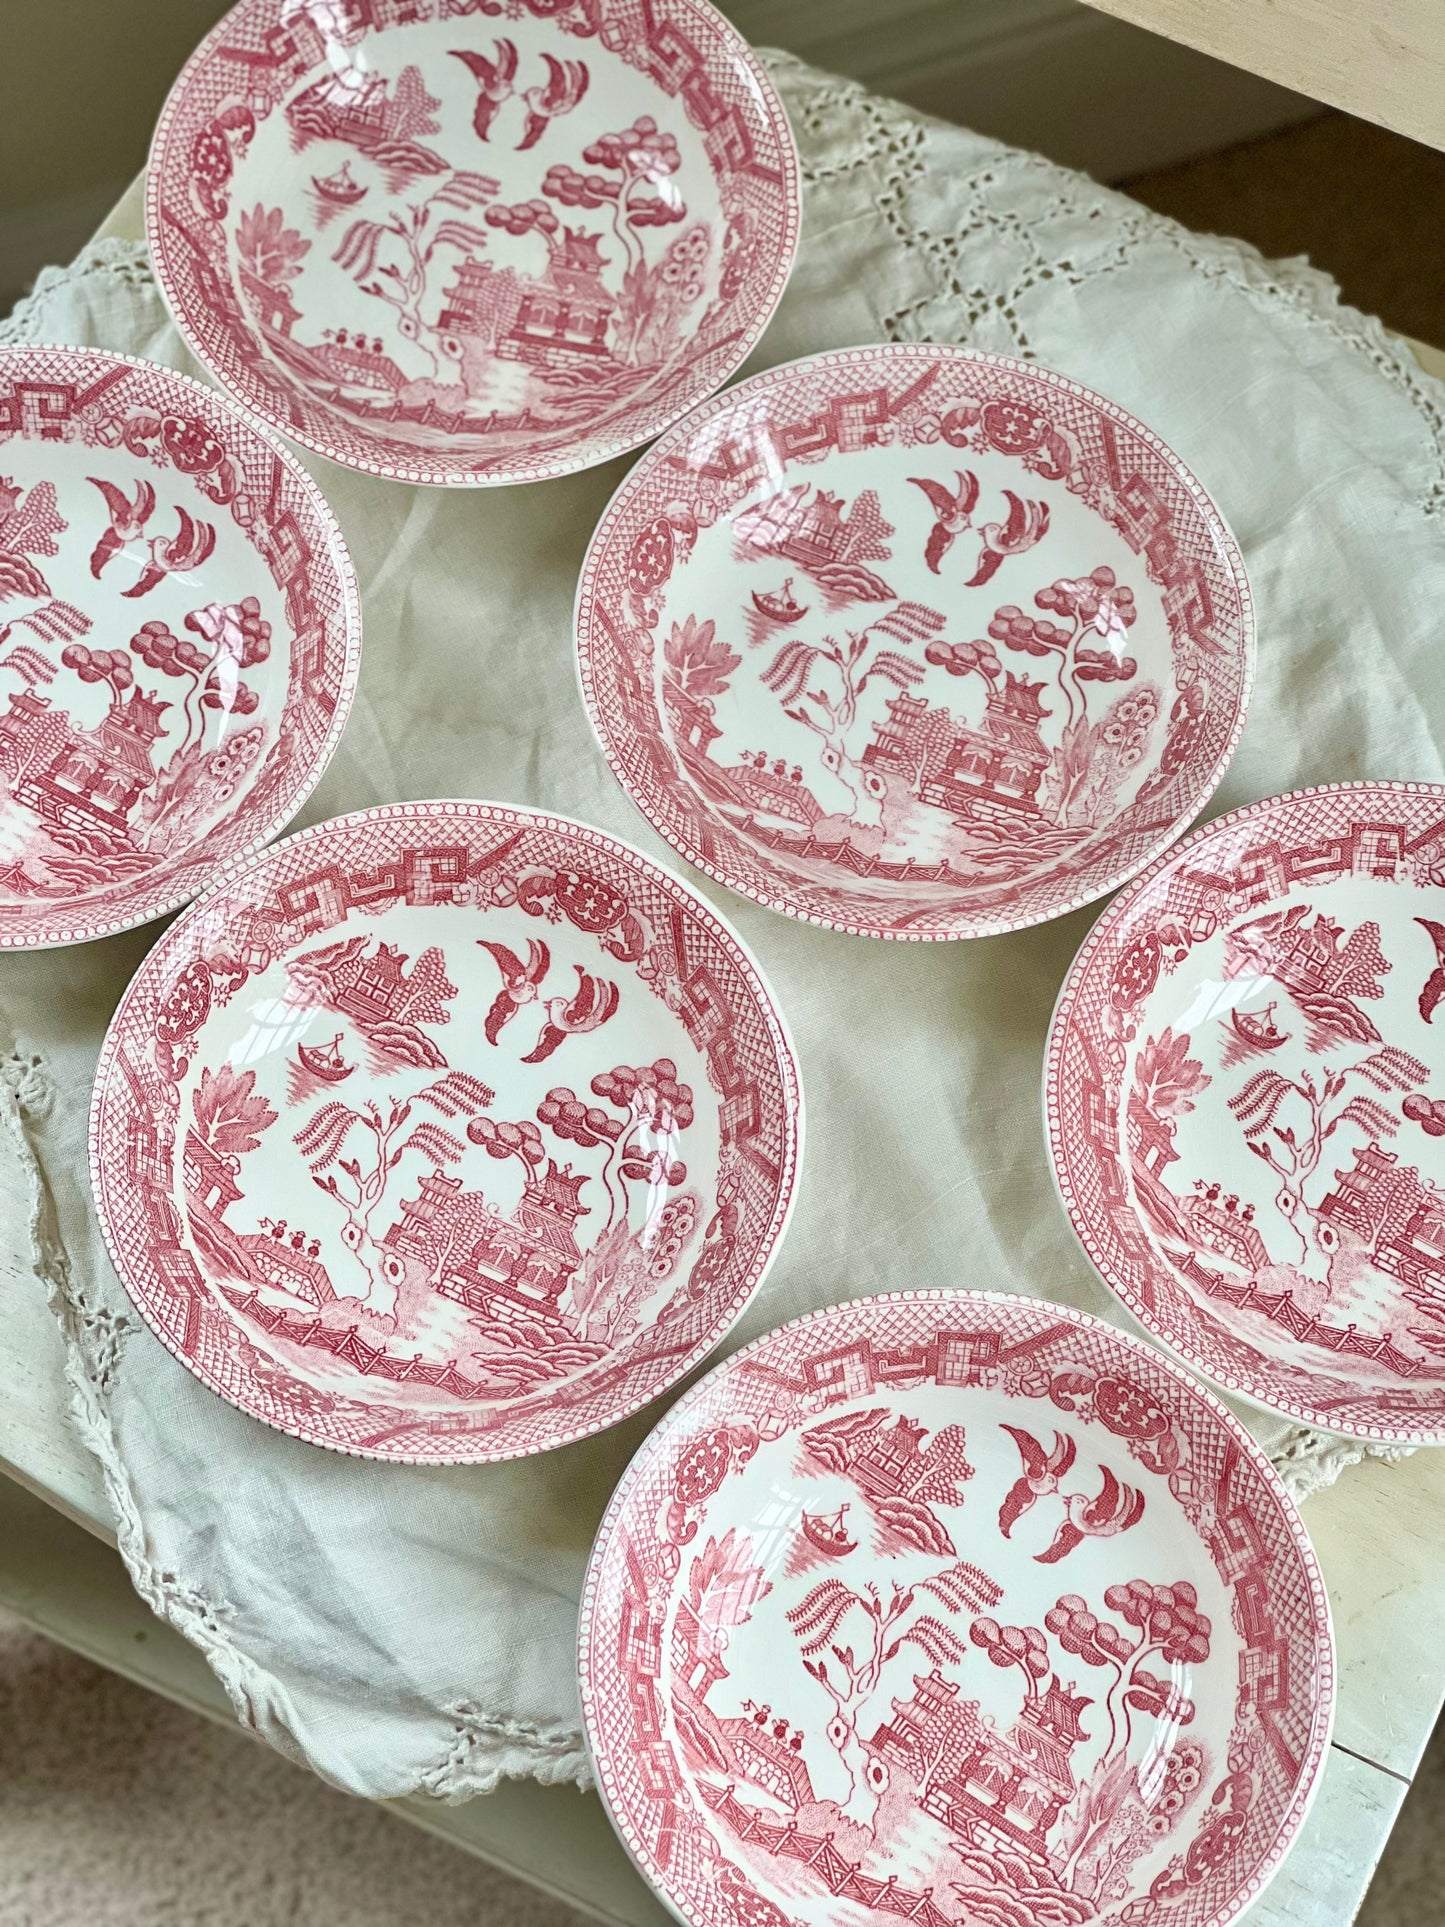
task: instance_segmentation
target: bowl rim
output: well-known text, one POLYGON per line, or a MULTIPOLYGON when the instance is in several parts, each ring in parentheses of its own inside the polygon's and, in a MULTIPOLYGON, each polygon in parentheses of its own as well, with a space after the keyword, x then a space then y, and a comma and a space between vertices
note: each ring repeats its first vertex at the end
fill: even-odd
POLYGON ((881 342, 815 352, 760 370, 698 404, 670 428, 622 478, 593 530, 578 578, 573 615, 576 678, 592 731, 616 781, 651 827, 689 864, 736 894, 793 919, 841 934, 908 943, 954 942, 1007 934, 1056 920, 1115 891, 1184 836, 1214 794, 1232 762, 1248 717, 1257 673, 1257 629, 1254 599, 1240 548, 1224 516, 1194 472, 1157 433, 1096 390, 1034 362, 950 343, 881 342), (1176 819, 1132 861, 1048 908, 1032 914, 973 921, 958 927, 928 930, 890 926, 858 916, 827 915, 743 881, 705 849, 677 831, 663 810, 635 790, 602 719, 595 693, 594 657, 603 651, 592 614, 602 550, 626 510, 640 477, 722 411, 806 370, 877 359, 935 358, 1022 373, 1098 407, 1129 427, 1168 462, 1193 497, 1239 592, 1241 638, 1239 695, 1230 731, 1187 814, 1176 819))
MULTIPOLYGON (((592 1683, 590 1648, 606 1539, 618 1529, 632 1488, 664 1448, 664 1437, 736 1362, 781 1336, 848 1312, 863 1313, 881 1304, 938 1301, 965 1308, 972 1303, 1045 1309, 1050 1318, 1110 1334, 1128 1351, 1142 1354, 1166 1371, 1221 1424, 1271 1489, 1295 1552, 1312 1607, 1317 1656, 1316 1685, 1308 1746, 1294 1793, 1268 1853, 1227 1908, 1199 1927, 1233 1927, 1274 1877, 1307 1820, 1324 1779, 1338 1707, 1339 1670, 1332 1611, 1322 1569, 1297 1504, 1262 1445, 1217 1394, 1158 1345, 1110 1321, 1044 1297, 975 1287, 936 1286, 907 1288, 854 1296, 791 1319, 718 1361, 665 1412, 630 1459, 607 1504, 588 1555, 579 1610, 577 1664, 584 1741, 595 1786, 616 1836, 638 1873, 684 1927, 694 1925, 659 1884, 630 1838, 626 1819, 617 1810, 609 1774, 594 1744, 591 1708, 600 1691, 592 1683)), ((598 1684, 604 1692, 612 1682, 604 1677, 598 1684)))
POLYGON ((1092 1222, 1061 1171, 1060 1146, 1064 1133, 1059 1121, 1063 1049, 1081 976, 1102 942, 1131 911, 1135 900, 1167 870, 1216 833, 1230 832, 1266 809, 1328 795, 1435 795, 1445 808, 1445 785, 1409 779, 1358 779, 1304 786, 1257 799, 1208 820, 1162 854, 1107 906, 1080 945, 1061 982, 1049 1022, 1042 1064, 1041 1091, 1044 1136, 1054 1194, 1093 1270, 1141 1330, 1177 1363, 1198 1374, 1211 1386, 1241 1399, 1260 1412, 1341 1436, 1376 1443, 1421 1447, 1445 1445, 1445 1364, 1441 1373, 1441 1417, 1429 1427, 1358 1422, 1343 1424, 1338 1413, 1326 1414, 1299 1398, 1267 1396, 1258 1380, 1215 1368, 1184 1334, 1164 1330, 1135 1286, 1113 1267, 1100 1246, 1092 1222))

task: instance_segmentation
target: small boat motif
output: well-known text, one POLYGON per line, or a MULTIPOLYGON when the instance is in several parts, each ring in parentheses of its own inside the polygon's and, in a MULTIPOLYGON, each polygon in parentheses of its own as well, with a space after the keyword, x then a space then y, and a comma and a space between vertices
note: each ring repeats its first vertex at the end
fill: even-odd
POLYGON ((1230 1011, 1230 1023, 1242 1040, 1256 1049, 1270 1051, 1278 1048, 1289 1040, 1288 1034, 1279 1030, 1273 1023, 1275 1004, 1272 1002, 1260 1012, 1230 1011))
POLYGON ((336 1084, 350 1075, 357 1066, 344 1062, 339 1049, 342 1033, 338 1033, 327 1046, 297 1045, 297 1055, 303 1068, 322 1081, 336 1084))
POLYGON ((800 1516, 800 1525, 804 1536, 815 1549, 831 1557, 840 1557, 856 1549, 857 1541, 849 1537, 842 1520, 849 1507, 845 1503, 833 1515, 816 1515, 803 1511, 800 1516))
POLYGON ((356 181, 350 172, 349 162, 343 162, 341 168, 332 174, 322 177, 312 177, 312 186, 322 199, 343 206, 353 205, 365 196, 368 190, 365 185, 356 181))
POLYGON ((799 620, 808 613, 807 607, 798 603, 792 595, 793 577, 788 577, 780 590, 772 593, 752 591, 752 600, 758 612, 772 621, 782 623, 792 623, 799 620))

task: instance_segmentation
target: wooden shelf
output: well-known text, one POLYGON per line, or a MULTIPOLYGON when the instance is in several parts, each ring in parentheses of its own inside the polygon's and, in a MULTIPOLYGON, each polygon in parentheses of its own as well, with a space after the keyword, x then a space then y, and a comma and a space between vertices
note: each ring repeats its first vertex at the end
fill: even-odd
POLYGON ((1445 148, 1445 4, 1440 0, 1085 0, 1097 10, 1327 104, 1437 148, 1445 148))

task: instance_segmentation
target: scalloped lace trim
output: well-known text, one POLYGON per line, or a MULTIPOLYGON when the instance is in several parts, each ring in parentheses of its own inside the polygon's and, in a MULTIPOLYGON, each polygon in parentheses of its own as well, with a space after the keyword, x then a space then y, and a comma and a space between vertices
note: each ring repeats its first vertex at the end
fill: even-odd
POLYGON ((40 324, 48 299, 79 280, 95 275, 108 275, 127 286, 155 288, 154 278, 146 244, 117 237, 106 237, 90 242, 73 261, 62 266, 47 266, 41 271, 31 292, 18 301, 10 314, 0 320, 0 341, 12 344, 49 343, 40 324))

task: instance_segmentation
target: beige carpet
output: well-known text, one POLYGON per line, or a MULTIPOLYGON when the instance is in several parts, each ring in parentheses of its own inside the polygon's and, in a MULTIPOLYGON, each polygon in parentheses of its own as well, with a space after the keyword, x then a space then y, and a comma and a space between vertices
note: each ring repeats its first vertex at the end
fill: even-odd
POLYGON ((582 1917, 373 1807, 334 1791, 237 1731, 227 1731, 59 1648, 0 1613, 0 1927, 580 1927, 582 1917))

